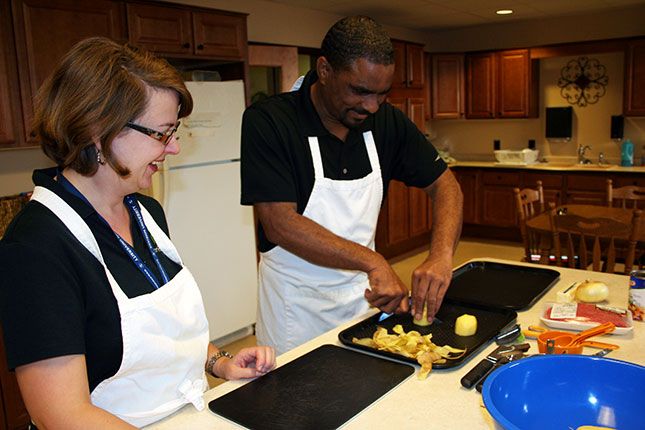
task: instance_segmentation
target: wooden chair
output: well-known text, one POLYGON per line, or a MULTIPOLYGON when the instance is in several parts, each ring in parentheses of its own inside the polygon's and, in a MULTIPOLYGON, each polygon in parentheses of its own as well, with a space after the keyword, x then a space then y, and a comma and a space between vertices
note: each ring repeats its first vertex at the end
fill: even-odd
POLYGON ((613 182, 611 179, 607 179, 606 184, 606 202, 609 207, 615 206, 625 208, 642 209, 645 205, 645 187, 641 187, 633 185, 625 186, 617 188, 613 188, 613 182))
POLYGON ((631 224, 627 224, 611 218, 598 218, 556 213, 555 205, 550 204, 549 216, 557 266, 563 266, 561 238, 564 238, 568 259, 568 267, 588 270, 591 264, 592 270, 614 273, 615 269, 617 249, 615 242, 622 241, 627 242, 624 248, 624 274, 629 274, 634 263, 636 250, 637 239, 640 227, 641 210, 634 210, 631 224), (629 239, 614 239, 617 237, 629 239))
POLYGON ((544 198, 542 181, 538 180, 536 184, 538 189, 525 188, 521 190, 518 188, 514 188, 514 192, 519 220, 520 230, 525 251, 524 261, 530 262, 539 260, 540 253, 539 244, 539 236, 534 232, 528 230, 526 226, 526 221, 544 211, 544 198), (538 256, 536 260, 534 256, 538 256))

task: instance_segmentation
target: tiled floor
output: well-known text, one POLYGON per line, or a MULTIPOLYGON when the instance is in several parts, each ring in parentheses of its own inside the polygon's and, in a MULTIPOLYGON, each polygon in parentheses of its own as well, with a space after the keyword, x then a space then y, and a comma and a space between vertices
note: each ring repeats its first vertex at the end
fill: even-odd
MULTIPOLYGON (((496 241, 490 241, 482 242, 466 239, 462 239, 459 243, 453 261, 453 266, 457 267, 469 260, 474 258, 489 257, 506 259, 516 261, 520 261, 524 254, 523 246, 519 243, 496 241)), ((424 251, 402 257, 391 262, 394 270, 401 279, 410 288, 412 270, 423 262, 427 255, 427 251, 424 251)), ((241 348, 257 345, 255 335, 250 335, 222 348, 235 355, 241 348)), ((209 383, 211 388, 224 382, 223 380, 209 377, 209 383)))

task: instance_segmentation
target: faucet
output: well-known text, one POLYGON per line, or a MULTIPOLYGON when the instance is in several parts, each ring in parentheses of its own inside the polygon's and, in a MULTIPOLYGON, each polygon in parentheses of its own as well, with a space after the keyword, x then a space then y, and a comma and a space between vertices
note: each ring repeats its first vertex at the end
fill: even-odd
POLYGON ((578 163, 581 164, 592 164, 591 160, 587 159, 585 155, 586 150, 590 150, 593 148, 592 147, 588 145, 584 146, 580 143, 578 150, 578 163))
POLYGON ((599 165, 606 164, 610 164, 604 157, 604 156, 603 152, 600 152, 599 155, 599 159, 598 163, 599 165))

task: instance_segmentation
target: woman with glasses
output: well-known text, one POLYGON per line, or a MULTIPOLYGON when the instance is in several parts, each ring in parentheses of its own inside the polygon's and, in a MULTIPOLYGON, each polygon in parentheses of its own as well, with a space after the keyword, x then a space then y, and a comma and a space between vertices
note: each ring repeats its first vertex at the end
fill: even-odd
POLYGON ((0 313, 9 369, 14 368, 25 404, 35 426, 48 429, 115 429, 141 427, 164 417, 190 402, 199 409, 204 408, 203 392, 208 388, 205 372, 227 379, 250 378, 269 372, 275 365, 275 352, 267 347, 246 348, 234 357, 209 343, 207 323, 199 289, 169 238, 163 210, 156 201, 137 192, 150 186, 152 176, 166 157, 180 152, 175 134, 180 119, 192 111, 192 98, 176 70, 163 60, 101 37, 81 41, 69 52, 42 87, 36 100, 35 129, 41 140, 44 152, 58 167, 33 172, 35 187, 32 200, 13 221, 0 244, 0 313))

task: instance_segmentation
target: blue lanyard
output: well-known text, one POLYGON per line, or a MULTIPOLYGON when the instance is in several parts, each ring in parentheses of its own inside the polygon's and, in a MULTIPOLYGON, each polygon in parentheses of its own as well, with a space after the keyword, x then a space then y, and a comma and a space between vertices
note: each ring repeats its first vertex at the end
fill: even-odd
MULTIPOLYGON (((96 212, 100 219, 112 230, 122 247, 136 266, 153 286, 157 290, 161 285, 166 284, 170 280, 158 257, 148 231, 145 225, 141 212, 135 199, 130 194, 123 199, 126 205, 133 214, 147 246, 154 261, 163 279, 163 284, 160 283, 150 269, 141 259, 134 250, 118 233, 114 232, 107 221, 97 212, 96 212)), ((71 182, 65 178, 61 171, 59 171, 57 177, 59 184, 68 191, 80 198, 92 207, 91 203, 82 194, 71 182)))

